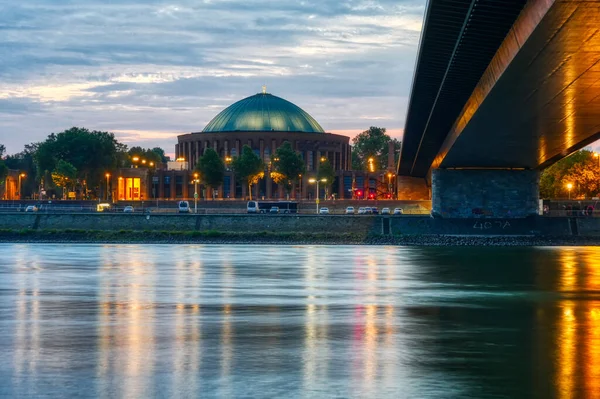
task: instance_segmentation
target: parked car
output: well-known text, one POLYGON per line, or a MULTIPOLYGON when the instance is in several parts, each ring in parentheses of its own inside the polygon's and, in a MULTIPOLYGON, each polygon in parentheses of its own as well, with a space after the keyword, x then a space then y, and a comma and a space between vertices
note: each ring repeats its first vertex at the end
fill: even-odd
POLYGON ((329 213, 329 209, 326 207, 321 207, 319 210, 319 214, 324 215, 328 215, 329 213))
POLYGON ((376 214, 375 215, 379 214, 379 211, 377 207, 371 207, 372 214, 376 214))
POLYGON ((365 207, 365 214, 373 214, 373 211, 371 207, 365 207))
POLYGON ((274 214, 278 214, 279 212, 279 207, 275 206, 272 206, 269 211, 269 213, 274 214))
POLYGON ((180 201, 178 205, 178 212, 181 213, 190 213, 191 211, 188 201, 180 201))
POLYGON ((34 205, 30 205, 26 207, 25 212, 36 212, 38 211, 38 207, 34 205))
POLYGON ((401 208, 395 208, 393 212, 394 215, 402 215, 403 213, 403 209, 401 208))
POLYGON ((355 207, 350 206, 346 208, 345 213, 345 214, 349 215, 353 215, 355 211, 354 208, 355 207))
POLYGON ((133 213, 134 211, 134 210, 133 206, 126 206, 123 211, 125 213, 133 213))
POLYGON ((390 215, 390 208, 386 207, 382 209, 381 212, 382 215, 390 215))
POLYGON ((366 210, 365 207, 359 207, 358 212, 359 215, 363 215, 366 214, 366 210))

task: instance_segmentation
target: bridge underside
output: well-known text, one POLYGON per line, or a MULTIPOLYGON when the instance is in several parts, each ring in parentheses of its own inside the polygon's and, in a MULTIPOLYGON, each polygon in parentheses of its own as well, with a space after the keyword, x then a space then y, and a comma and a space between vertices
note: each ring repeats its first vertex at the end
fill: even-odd
POLYGON ((491 0, 430 0, 423 35, 405 130, 404 144, 398 169, 398 175, 430 180, 432 187, 432 204, 434 211, 447 216, 524 216, 535 212, 539 171, 574 151, 600 139, 600 6, 600 2, 580 0, 531 0, 527 2, 491 0), (442 7, 450 5, 462 5, 460 16, 465 18, 462 26, 457 25, 446 35, 456 41, 453 50, 438 70, 427 65, 427 57, 435 43, 436 30, 443 15, 442 7), (489 24, 489 29, 498 35, 504 30, 503 40, 488 36, 479 42, 472 38, 482 24, 489 24), (504 13, 493 15, 494 6, 501 7, 504 13), (478 49, 481 55, 470 59, 478 49))
MULTIPOLYGON (((481 168, 514 168, 541 169, 600 138, 600 4, 596 2, 570 1, 554 3, 521 47, 517 37, 508 37, 490 68, 500 65, 505 54, 515 53, 514 57, 500 77, 495 82, 490 69, 486 72, 448 135, 433 164, 434 168, 476 167, 481 168)), ((525 12, 535 10, 526 8, 515 26, 518 30, 523 25, 533 22, 525 12)))

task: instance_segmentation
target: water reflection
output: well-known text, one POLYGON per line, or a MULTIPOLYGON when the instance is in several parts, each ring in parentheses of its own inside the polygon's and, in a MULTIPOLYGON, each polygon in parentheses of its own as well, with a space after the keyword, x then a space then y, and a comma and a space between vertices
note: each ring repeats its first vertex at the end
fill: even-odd
POLYGON ((330 396, 353 397, 519 397, 600 398, 600 248, 432 248, 289 246, 180 246, 94 245, 62 247, 0 244, 0 352, 0 397, 73 396, 85 391, 99 397, 190 397, 202 395, 234 398, 243 396, 320 398, 330 396))

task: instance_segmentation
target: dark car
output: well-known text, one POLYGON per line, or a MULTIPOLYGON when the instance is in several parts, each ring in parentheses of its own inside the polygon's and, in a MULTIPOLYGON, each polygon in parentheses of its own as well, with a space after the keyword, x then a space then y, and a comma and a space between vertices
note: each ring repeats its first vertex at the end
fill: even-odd
POLYGON ((379 214, 379 211, 377 207, 371 207, 372 211, 372 214, 376 214, 375 215, 379 214))

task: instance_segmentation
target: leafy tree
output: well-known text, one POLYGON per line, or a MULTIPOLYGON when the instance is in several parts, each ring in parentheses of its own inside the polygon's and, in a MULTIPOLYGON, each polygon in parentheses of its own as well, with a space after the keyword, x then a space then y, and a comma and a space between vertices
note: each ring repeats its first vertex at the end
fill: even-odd
POLYGON ((212 148, 208 148, 205 152, 203 156, 199 158, 196 167, 204 184, 214 189, 221 185, 224 179, 225 167, 223 160, 219 156, 217 152, 212 148))
POLYGON ((326 183, 323 184, 324 189, 325 187, 326 197, 329 189, 334 182, 335 178, 335 171, 331 164, 326 157, 324 160, 320 162, 319 168, 317 174, 317 178, 320 180, 326 179, 326 183))
POLYGON ((264 175, 264 166, 263 162, 259 156, 255 154, 251 147, 245 144, 242 148, 240 156, 233 159, 232 164, 232 168, 236 176, 246 183, 248 187, 249 198, 252 199, 252 185, 257 183, 264 175))
POLYGON ((34 156, 40 179, 49 171, 55 170, 60 159, 73 165, 77 171, 79 177, 89 186, 97 186, 103 177, 105 172, 118 166, 118 151, 122 149, 112 133, 97 131, 90 131, 84 128, 74 127, 57 134, 52 133, 44 142, 40 143, 34 156))
POLYGON ((153 147, 151 151, 158 155, 160 158, 162 163, 166 163, 170 161, 170 157, 166 155, 165 154, 165 150, 159 147, 153 147))
POLYGON ((8 173, 8 168, 5 163, 2 159, 3 156, 5 151, 5 146, 1 144, 0 145, 0 185, 3 184, 8 173))
POLYGON ((319 167, 318 173, 317 174, 317 178, 320 180, 325 179, 327 180, 327 184, 328 186, 332 184, 333 184, 336 174, 334 169, 328 159, 324 159, 326 160, 321 161, 319 167))
POLYGON ((0 157, 0 185, 4 184, 6 176, 7 176, 8 172, 8 168, 3 160, 0 157))
MULTIPOLYGON (((134 163, 140 167, 149 167, 151 162, 156 165, 163 162, 161 155, 152 149, 147 149, 137 146, 130 148, 128 152, 131 159, 136 156, 139 158, 139 162, 134 163), (147 161, 144 163, 142 163, 142 160, 147 161)), ((159 147, 155 148, 160 150, 164 153, 159 147)))
POLYGON ((576 152, 567 157, 560 160, 543 171, 540 178, 540 195, 544 198, 552 198, 565 197, 569 194, 566 188, 567 183, 573 184, 573 189, 572 193, 575 197, 583 195, 586 196, 594 196, 600 193, 600 168, 598 165, 598 159, 593 156, 593 152, 584 149, 576 152))
POLYGON ((284 142, 276 151, 275 156, 274 171, 284 176, 284 179, 279 179, 286 189, 289 192, 292 182, 296 182, 301 174, 305 172, 305 165, 300 155, 295 151, 294 151, 289 142, 284 142))
POLYGON ((77 174, 77 169, 71 164, 63 160, 59 160, 55 169, 52 173, 52 180, 54 184, 62 189, 63 193, 63 198, 65 197, 67 188, 74 185, 77 174))
POLYGON ((394 144, 394 162, 397 162, 401 145, 400 141, 386 134, 386 129, 372 126, 368 130, 364 131, 352 139, 353 143, 352 150, 352 168, 355 170, 369 170, 368 158, 374 158, 374 170, 379 170, 386 169, 388 160, 389 143, 391 140, 394 144))

